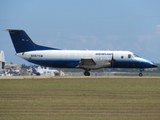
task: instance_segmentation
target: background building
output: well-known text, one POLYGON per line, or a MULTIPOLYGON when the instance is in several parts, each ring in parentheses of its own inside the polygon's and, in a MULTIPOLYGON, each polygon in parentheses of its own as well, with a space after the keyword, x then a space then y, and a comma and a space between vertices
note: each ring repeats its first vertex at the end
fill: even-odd
POLYGON ((4 52, 2 51, 0 51, 0 69, 4 69, 5 68, 5 64, 6 60, 5 62, 4 52))

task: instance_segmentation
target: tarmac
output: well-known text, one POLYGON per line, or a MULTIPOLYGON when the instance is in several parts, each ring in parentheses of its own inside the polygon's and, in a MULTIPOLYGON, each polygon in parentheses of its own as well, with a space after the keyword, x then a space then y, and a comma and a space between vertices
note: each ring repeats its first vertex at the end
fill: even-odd
POLYGON ((52 79, 57 78, 63 78, 61 79, 70 78, 107 78, 105 79, 110 78, 160 78, 160 76, 141 76, 143 77, 135 76, 0 76, 0 79, 50 79, 54 78, 52 79))

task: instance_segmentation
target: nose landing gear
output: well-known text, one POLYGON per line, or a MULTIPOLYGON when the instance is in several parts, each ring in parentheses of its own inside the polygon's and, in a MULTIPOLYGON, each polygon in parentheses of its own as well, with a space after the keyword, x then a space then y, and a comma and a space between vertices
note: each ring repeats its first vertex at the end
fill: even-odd
POLYGON ((142 77, 144 75, 141 73, 139 73, 139 76, 142 77))
POLYGON ((140 69, 140 71, 139 76, 142 77, 143 76, 142 71, 144 71, 144 69, 140 69))

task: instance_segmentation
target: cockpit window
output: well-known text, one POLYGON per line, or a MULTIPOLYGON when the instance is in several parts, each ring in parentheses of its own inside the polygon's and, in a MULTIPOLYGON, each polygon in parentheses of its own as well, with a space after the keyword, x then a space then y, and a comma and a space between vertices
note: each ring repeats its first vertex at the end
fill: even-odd
POLYGON ((128 54, 128 58, 131 58, 132 57, 131 54, 128 54))

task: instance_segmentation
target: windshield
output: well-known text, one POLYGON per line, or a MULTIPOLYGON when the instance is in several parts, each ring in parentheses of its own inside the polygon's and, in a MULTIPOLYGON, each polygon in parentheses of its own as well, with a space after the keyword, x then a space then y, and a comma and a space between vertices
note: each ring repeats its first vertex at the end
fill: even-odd
POLYGON ((135 57, 140 57, 138 55, 134 54, 132 55, 135 57))

